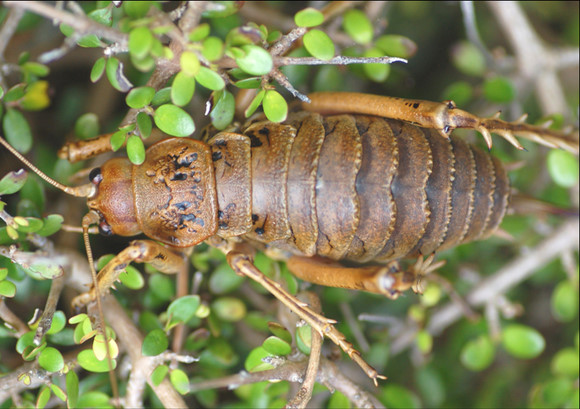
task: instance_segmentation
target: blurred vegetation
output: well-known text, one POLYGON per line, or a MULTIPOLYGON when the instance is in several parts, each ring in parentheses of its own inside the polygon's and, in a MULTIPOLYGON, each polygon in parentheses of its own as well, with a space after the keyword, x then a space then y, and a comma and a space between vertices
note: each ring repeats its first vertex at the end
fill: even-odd
MULTIPOLYGON (((176 76, 151 89, 146 83, 162 58, 170 57, 168 25, 161 24, 180 3, 126 2, 118 9, 106 1, 75 3, 94 20, 128 35, 128 51, 105 58, 104 49, 111 43, 96 36, 77 36, 73 30, 33 13, 25 12, 1 57, 2 116, 3 136, 49 176, 68 182, 79 169, 94 167, 105 160, 101 157, 76 166, 55 157, 64 141, 93 137, 102 132, 114 133, 111 143, 139 163, 154 125, 170 135, 186 136, 210 123, 223 130, 234 117, 234 97, 244 87, 256 88, 258 96, 248 109, 262 106, 272 121, 285 117, 285 103, 295 99, 286 88, 267 75, 272 58, 264 49, 299 24, 311 31, 286 55, 329 60, 332 56, 367 57, 395 56, 409 59, 407 64, 295 65, 281 67, 293 87, 303 94, 316 90, 343 90, 438 101, 453 98, 461 108, 488 117, 500 109, 504 119, 514 120, 527 111, 531 123, 541 120, 543 113, 531 80, 523 77, 503 27, 486 4, 474 4, 476 27, 489 56, 468 40, 461 7, 456 3, 406 2, 347 2, 339 15, 322 24, 316 12, 297 13, 311 5, 305 2, 220 2, 184 35, 190 49, 182 54, 176 76), (127 124, 120 124, 131 107, 141 113, 127 124), (38 61, 56 49, 64 52, 47 63, 38 61), (225 55, 236 61, 236 68, 219 65, 225 55), (205 113, 208 99, 214 101, 211 116, 205 113)), ((439 271, 444 280, 429 281, 422 296, 409 293, 394 302, 375 295, 332 288, 308 287, 320 296, 324 316, 338 320, 338 327, 370 363, 389 379, 375 388, 357 366, 327 341, 322 354, 336 360, 343 374, 389 407, 578 407, 578 253, 571 252, 537 269, 533 276, 482 308, 476 321, 462 318, 439 334, 428 331, 430 319, 450 301, 447 283, 463 296, 512 260, 533 248, 567 220, 563 215, 508 215, 501 228, 513 237, 512 241, 496 237, 450 250, 438 255, 448 263, 439 271), (401 341, 401 332, 410 331, 412 340, 393 352, 393 343, 401 341)), ((257 382, 231 390, 211 389, 190 393, 190 384, 273 367, 263 357, 304 358, 310 347, 309 330, 284 327, 277 315, 278 304, 261 288, 233 274, 221 252, 202 243, 191 256, 191 270, 203 273, 184 297, 176 299, 176 280, 147 266, 128 267, 115 293, 145 337, 143 355, 156 356, 172 345, 176 324, 187 323, 183 354, 199 357, 199 362, 161 364, 151 377, 156 383, 168 377, 190 407, 282 407, 297 391, 290 382, 257 382)), ((75 316, 70 307, 70 293, 62 293, 52 326, 39 347, 33 343, 33 332, 17 333, 10 327, 0 328, 0 376, 13 374, 28 360, 35 360, 47 374, 43 387, 25 390, 0 403, 0 407, 61 406, 112 406, 108 367, 95 357, 104 351, 93 344, 93 356, 77 355, 81 372, 69 371, 67 354, 78 351, 78 340, 94 332, 86 315, 75 316)), ((18 252, 32 252, 40 246, 29 234, 50 238, 58 248, 72 248, 85 254, 79 234, 58 231, 62 222, 78 226, 86 209, 78 201, 48 187, 36 177, 8 174, 23 166, 2 148, 0 193, 6 226, 0 228, 0 247, 18 244, 18 252)), ((526 152, 518 151, 500 138, 494 138, 493 154, 509 164, 525 161, 509 175, 516 189, 568 209, 578 209, 578 159, 564 152, 554 152, 525 141, 526 152)), ((0 301, 26 323, 38 308, 43 310, 53 278, 60 274, 58 259, 32 265, 0 256, 0 301)), ((546 48, 579 48, 579 2, 528 2, 519 4, 546 48)), ((554 124, 578 126, 578 60, 559 73, 568 108, 554 124)), ((308 286, 292 277, 284 265, 259 253, 255 265, 294 291, 308 286)), ((353 407, 348 398, 317 383, 311 403, 312 407, 353 407)), ((116 254, 128 244, 127 239, 90 236, 94 255, 116 254)), ((146 391, 145 406, 162 405, 150 388, 146 391)), ((122 397, 130 370, 117 370, 122 397)), ((481 136, 464 131, 465 138, 484 147, 481 136)), ((13 9, 0 5, 4 28, 13 9)), ((120 365, 127 353, 121 349, 117 361, 120 365)))

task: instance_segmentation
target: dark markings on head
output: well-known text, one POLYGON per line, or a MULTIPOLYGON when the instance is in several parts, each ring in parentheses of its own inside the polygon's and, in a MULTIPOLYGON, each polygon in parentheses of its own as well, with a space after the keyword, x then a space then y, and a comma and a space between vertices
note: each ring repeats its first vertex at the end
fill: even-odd
POLYGON ((217 161, 221 159, 222 159, 222 152, 218 151, 212 153, 212 159, 213 161, 217 161))

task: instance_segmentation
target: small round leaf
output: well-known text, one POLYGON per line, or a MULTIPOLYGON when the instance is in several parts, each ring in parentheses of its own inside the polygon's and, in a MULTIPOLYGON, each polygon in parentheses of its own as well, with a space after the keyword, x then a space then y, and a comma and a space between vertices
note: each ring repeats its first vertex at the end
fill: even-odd
POLYGON ((93 113, 87 113, 80 116, 77 120, 75 124, 75 134, 81 139, 91 139, 95 137, 99 134, 99 127, 98 116, 93 113))
POLYGON ((185 372, 176 368, 175 370, 171 371, 170 375, 170 379, 171 383, 174 387, 180 394, 184 395, 188 393, 190 389, 189 380, 185 372))
POLYGON ((262 345, 266 351, 273 355, 284 356, 290 354, 291 350, 291 345, 287 342, 275 336, 270 336, 264 341, 262 345))
POLYGON ((144 112, 139 112, 137 115, 136 122, 137 128, 141 137, 145 139, 151 135, 152 129, 152 121, 150 116, 144 112))
POLYGON ((155 94, 155 89, 148 86, 138 87, 134 88, 128 93, 126 98, 126 102, 128 106, 135 109, 139 109, 144 107, 150 104, 155 94))
POLYGON ((495 348, 490 338, 486 335, 482 335, 476 339, 470 341, 462 348, 461 355, 461 361, 463 365, 472 371, 480 371, 487 368, 493 361, 495 354, 495 348))
POLYGON ((140 59, 144 58, 148 54, 152 47, 154 38, 150 30, 147 27, 141 26, 133 29, 129 34, 128 47, 129 45, 129 51, 135 58, 140 59))
POLYGON ((14 297, 16 293, 16 285, 10 281, 4 280, 0 282, 0 296, 10 298, 14 297))
POLYGON ((27 179, 28 173, 22 169, 17 171, 12 171, 5 175, 0 181, 0 196, 12 194, 18 192, 24 185, 27 179))
POLYGON ((343 15, 343 27, 349 36, 356 42, 360 44, 367 44, 373 39, 373 28, 371 23, 365 13, 357 9, 350 9, 343 15))
POLYGON ((187 295, 179 298, 173 301, 169 306, 167 310, 169 316, 171 321, 185 323, 195 316, 195 314, 200 304, 200 297, 197 295, 187 295))
POLYGON ((565 188, 570 188, 574 186, 578 183, 579 173, 579 163, 577 157, 571 153, 566 151, 553 149, 549 151, 547 159, 547 167, 550 174, 555 183, 565 188))
POLYGON ((255 372, 262 371, 275 368, 270 364, 264 361, 264 359, 273 356, 262 347, 257 347, 251 351, 248 355, 244 364, 245 368, 248 372, 255 372))
POLYGON ((61 353, 55 348, 51 347, 46 347, 40 354, 38 358, 38 362, 41 367, 46 370, 50 372, 56 372, 61 370, 64 366, 64 359, 61 353))
POLYGON ((232 297, 220 297, 213 302, 211 306, 212 311, 218 316, 221 320, 229 322, 235 322, 241 320, 246 314, 246 306, 240 299, 232 297))
POLYGON ((216 72, 206 67, 200 67, 199 71, 195 78, 202 86, 211 90, 215 91, 223 89, 225 87, 225 83, 222 77, 216 72))
POLYGON ((194 94, 195 90, 195 79, 188 75, 183 72, 179 72, 175 77, 171 89, 171 99, 173 103, 178 106, 184 106, 190 102, 194 94))
POLYGON ((190 136, 195 130, 195 125, 190 115, 180 108, 171 104, 165 104, 156 109, 154 116, 154 120, 157 127, 162 131, 173 136, 190 136))
POLYGON ((255 45, 245 45, 241 47, 244 52, 243 56, 236 58, 236 62, 241 69, 247 73, 253 75, 264 75, 270 72, 273 66, 272 57, 267 51, 262 48, 255 45))
POLYGON ((216 129, 221 130, 225 129, 232 121, 234 116, 235 110, 235 100, 232 94, 228 91, 224 91, 219 98, 216 103, 210 114, 212 120, 212 124, 216 129))
POLYGON ((169 345, 169 341, 165 332, 161 329, 155 329, 147 334, 144 339, 142 346, 142 354, 145 356, 156 356, 167 350, 169 345))
POLYGON ((314 57, 324 61, 329 60, 333 58, 335 53, 335 49, 334 45, 332 41, 328 35, 322 31, 317 29, 313 29, 306 33, 303 38, 304 45, 307 51, 314 57))
POLYGON ((517 358, 524 359, 531 359, 536 357, 542 353, 545 347, 545 341, 541 334, 538 331, 531 327, 519 324, 512 324, 503 330, 502 341, 503 345, 507 352, 517 358))
POLYGON ((135 135, 131 135, 128 139, 126 148, 128 157, 131 162, 136 165, 139 165, 143 163, 145 159, 145 148, 142 140, 139 136, 135 135))
POLYGON ((298 27, 312 27, 320 25, 324 22, 324 15, 320 11, 310 7, 300 11, 295 14, 294 21, 298 27))
POLYGON ((195 77, 198 73, 200 68, 200 62, 198 58, 194 53, 189 51, 186 51, 181 54, 180 59, 180 64, 182 72, 186 75, 191 77, 195 77))
POLYGON ((277 91, 273 90, 268 90, 265 95, 262 103, 265 115, 270 121, 275 122, 281 122, 285 120, 287 116, 288 110, 288 106, 286 101, 277 91))
POLYGON ((489 101, 497 103, 506 103, 510 102, 514 99, 516 95, 516 91, 514 86, 510 80, 504 77, 498 77, 491 78, 486 80, 483 85, 484 95, 489 101))
POLYGON ((21 153, 26 153, 32 148, 32 136, 29 124, 21 112, 14 109, 7 109, 3 119, 3 125, 4 135, 9 144, 21 153))

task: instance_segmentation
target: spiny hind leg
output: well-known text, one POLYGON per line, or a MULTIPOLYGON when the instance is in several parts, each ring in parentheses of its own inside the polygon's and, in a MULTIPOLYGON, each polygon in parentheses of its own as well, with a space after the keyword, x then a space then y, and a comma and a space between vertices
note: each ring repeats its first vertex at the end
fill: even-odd
POLYGON ((436 129, 443 137, 448 138, 452 131, 457 128, 475 129, 482 134, 489 148, 492 147, 491 133, 495 133, 501 136, 519 149, 524 149, 515 137, 521 137, 549 147, 566 149, 574 153, 579 151, 578 133, 554 131, 548 128, 549 124, 541 126, 536 126, 525 123, 526 115, 513 122, 507 122, 499 119, 499 112, 489 118, 482 118, 457 108, 453 101, 434 102, 430 101, 406 99, 359 93, 337 92, 319 92, 308 95, 312 103, 302 103, 302 109, 325 114, 355 113, 378 116, 400 120, 422 127, 436 129))
POLYGON ((282 288, 280 284, 272 280, 263 274, 253 263, 249 254, 234 250, 227 253, 227 261, 236 273, 254 280, 265 288, 281 302, 290 309, 322 336, 327 336, 345 352, 354 362, 358 364, 365 373, 372 379, 375 384, 378 384, 377 379, 386 379, 381 375, 365 361, 351 343, 347 341, 345 336, 340 332, 333 325, 336 321, 328 319, 316 312, 308 305, 302 302, 282 288))
MULTIPOLYGON (((156 242, 148 240, 137 240, 130 243, 130 245, 113 258, 99 273, 97 277, 98 294, 102 296, 107 293, 117 280, 127 265, 133 262, 143 263, 144 262, 149 263, 158 270, 165 273, 172 274, 180 272, 185 268, 187 260, 184 253, 177 249, 166 247, 156 242)), ((87 292, 78 296, 73 299, 73 307, 79 309, 87 305, 96 299, 97 288, 93 287, 87 292)))
POLYGON ((392 261, 384 265, 360 267, 346 267, 335 261, 320 257, 311 257, 293 256, 288 260, 287 265, 290 271, 297 277, 306 281, 321 285, 367 291, 373 293, 380 294, 395 300, 401 293, 410 289, 417 293, 422 293, 422 278, 426 275, 442 266, 444 261, 434 262, 434 253, 426 258, 419 257, 416 263, 406 268, 402 268, 398 260, 392 261))

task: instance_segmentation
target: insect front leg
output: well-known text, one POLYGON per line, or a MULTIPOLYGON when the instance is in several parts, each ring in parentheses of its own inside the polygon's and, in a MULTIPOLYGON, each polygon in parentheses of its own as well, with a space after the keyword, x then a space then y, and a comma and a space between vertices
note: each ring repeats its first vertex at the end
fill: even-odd
POLYGON ((337 287, 356 290, 361 290, 383 295, 395 300, 401 293, 410 289, 417 293, 421 293, 422 278, 426 275, 442 266, 446 262, 440 261, 434 263, 434 253, 426 258, 419 257, 415 264, 403 269, 398 260, 392 261, 384 265, 360 267, 346 267, 332 260, 320 257, 312 257, 292 256, 287 263, 288 269, 297 277, 306 281, 325 286, 337 287))
POLYGON ((97 277, 98 293, 97 288, 93 287, 89 292, 82 294, 74 298, 72 303, 74 308, 80 309, 95 300, 97 294, 105 295, 118 279, 119 275, 123 272, 126 266, 132 262, 149 263, 158 270, 164 273, 173 274, 181 272, 186 266, 187 259, 184 252, 178 249, 166 247, 156 242, 147 240, 137 240, 130 243, 130 245, 113 258, 99 273, 97 277))
POLYGON ((345 336, 334 327, 335 321, 327 318, 313 310, 309 305, 302 302, 282 288, 280 284, 272 280, 263 274, 254 264, 249 254, 234 250, 227 253, 227 260, 229 264, 236 273, 249 278, 260 284, 286 306, 290 309, 322 336, 327 336, 346 353, 347 353, 352 360, 358 364, 361 368, 374 383, 378 385, 377 379, 387 379, 381 375, 362 358, 360 353, 355 349, 351 343, 347 341, 345 336))

